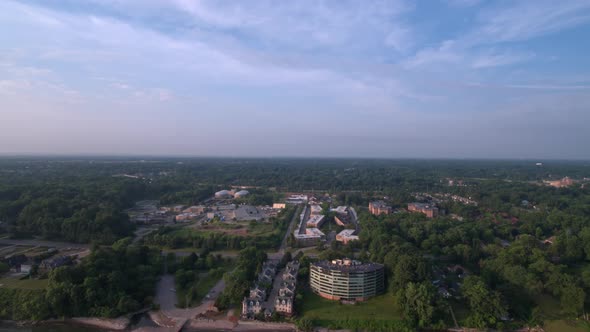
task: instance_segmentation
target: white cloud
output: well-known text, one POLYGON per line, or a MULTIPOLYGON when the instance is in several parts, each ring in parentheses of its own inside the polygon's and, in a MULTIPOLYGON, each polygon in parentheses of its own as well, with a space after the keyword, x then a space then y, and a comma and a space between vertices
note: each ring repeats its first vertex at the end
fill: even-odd
POLYGON ((385 44, 392 47, 401 52, 405 51, 413 46, 413 35, 408 27, 393 27, 390 31, 385 40, 385 44))
POLYGON ((474 68, 485 68, 501 66, 509 65, 521 62, 532 59, 534 56, 534 54, 528 53, 490 53, 476 56, 471 65, 474 68))
POLYGON ((481 0, 443 0, 449 5, 455 7, 463 7, 461 8, 467 7, 471 7, 479 4, 483 1, 481 0))
POLYGON ((463 55, 456 50, 456 41, 452 40, 446 40, 437 47, 423 49, 417 52, 415 55, 404 62, 404 66, 409 69, 426 65, 450 63, 457 63, 463 59, 463 55))
POLYGON ((535 1, 521 1, 512 6, 500 8, 495 8, 484 11, 480 17, 481 27, 474 32, 471 42, 482 43, 511 42, 525 40, 576 26, 590 21, 590 1, 584 0, 563 0, 559 1, 547 0, 539 0, 535 1))

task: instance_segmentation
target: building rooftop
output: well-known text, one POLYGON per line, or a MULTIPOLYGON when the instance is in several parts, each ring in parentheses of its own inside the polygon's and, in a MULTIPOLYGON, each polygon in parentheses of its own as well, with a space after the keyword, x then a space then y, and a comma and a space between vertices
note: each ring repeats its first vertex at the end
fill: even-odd
POLYGON ((296 239, 316 238, 320 238, 326 235, 318 229, 316 228, 306 228, 305 233, 302 234, 298 232, 300 231, 295 231, 294 235, 296 239))
POLYGON ((416 208, 422 210, 431 210, 438 209, 436 206, 430 203, 409 203, 408 205, 416 208))
POLYGON ((381 208, 388 207, 390 206, 383 201, 379 200, 380 201, 375 201, 371 202, 371 205, 376 208, 381 208))
POLYGON ((311 214, 314 215, 318 215, 322 212, 322 208, 321 206, 316 204, 311 204, 313 205, 310 205, 311 214))
POLYGON ((355 236, 356 230, 352 229, 346 229, 337 234, 339 235, 337 236, 348 237, 354 237, 358 238, 358 236, 356 234, 355 236))
POLYGON ((324 217, 324 215, 313 215, 307 220, 306 224, 309 225, 313 226, 311 227, 316 227, 323 221, 324 217))
POLYGON ((347 206, 339 206, 336 208, 334 208, 329 211, 334 212, 335 212, 339 214, 346 214, 347 212, 347 206))
POLYGON ((324 269, 335 270, 343 272, 369 272, 378 270, 383 268, 383 264, 373 263, 363 263, 359 261, 348 259, 340 259, 336 260, 328 261, 326 260, 314 263, 312 263, 312 266, 316 266, 324 269))

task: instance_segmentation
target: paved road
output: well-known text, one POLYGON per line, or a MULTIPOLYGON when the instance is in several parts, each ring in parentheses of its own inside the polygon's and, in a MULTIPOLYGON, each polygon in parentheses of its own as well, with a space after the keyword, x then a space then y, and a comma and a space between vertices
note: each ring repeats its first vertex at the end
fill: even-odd
POLYGON ((269 259, 276 259, 280 260, 284 256, 289 236, 293 233, 295 226, 298 222, 301 211, 301 206, 298 206, 290 222, 281 244, 278 251, 274 252, 268 251, 267 255, 269 259))
POLYGON ((263 307, 272 311, 274 311, 274 307, 276 298, 277 298, 281 283, 283 280, 282 276, 285 270, 286 269, 281 269, 275 277, 270 293, 267 300, 264 304, 263 307))
POLYGON ((0 245, 5 246, 12 246, 16 245, 25 246, 39 246, 44 247, 67 248, 90 248, 90 244, 84 244, 64 242, 58 242, 42 240, 26 239, 21 240, 19 239, 0 239, 0 245))

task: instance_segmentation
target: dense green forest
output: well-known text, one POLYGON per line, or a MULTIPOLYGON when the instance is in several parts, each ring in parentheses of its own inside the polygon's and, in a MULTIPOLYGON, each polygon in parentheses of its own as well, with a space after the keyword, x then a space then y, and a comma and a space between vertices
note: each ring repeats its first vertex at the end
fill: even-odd
POLYGON ((29 290, 0 288, 0 319, 19 320, 40 320, 55 317, 81 317, 85 316, 114 317, 140 309, 151 306, 156 283, 162 270, 161 257, 160 252, 146 247, 129 245, 129 239, 124 239, 117 242, 111 247, 97 247, 92 250, 91 254, 78 265, 55 268, 49 275, 48 287, 43 290, 29 290))
MULTIPOLYGON (((423 215, 404 212, 378 217, 371 215, 363 208, 359 216, 362 227, 360 259, 383 263, 387 269, 389 293, 395 296, 407 319, 413 326, 423 328, 436 328, 455 325, 448 314, 451 307, 466 314, 458 316, 460 326, 510 328, 540 324, 546 319, 567 318, 574 319, 584 314, 590 301, 590 198, 590 188, 558 188, 493 180, 481 182, 471 187, 447 188, 480 201, 478 206, 468 206, 457 203, 444 203, 439 205, 449 214, 431 220, 423 215), (456 287, 459 297, 445 297, 438 291, 441 286, 445 289, 456 287), (451 212, 464 217, 462 221, 450 218, 451 212), (447 268, 460 265, 460 272, 450 272, 447 268), (523 206, 522 199, 534 203, 523 206), (433 285, 434 280, 443 282, 433 285)), ((342 251, 336 246, 322 253, 320 257, 329 258, 351 255, 349 247, 342 251)))

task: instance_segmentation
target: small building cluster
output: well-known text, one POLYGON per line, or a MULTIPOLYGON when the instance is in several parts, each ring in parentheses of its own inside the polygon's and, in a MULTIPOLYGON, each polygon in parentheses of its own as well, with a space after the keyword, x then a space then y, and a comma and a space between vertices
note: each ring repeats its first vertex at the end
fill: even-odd
POLYGON ((434 205, 430 203, 409 203, 408 206, 408 211, 413 212, 417 212, 425 214, 428 218, 433 218, 437 217, 439 213, 439 209, 434 205))
POLYGON ((464 197, 448 193, 432 193, 434 194, 426 193, 411 193, 415 198, 420 201, 428 201, 433 205, 451 201, 460 203, 468 205, 478 206, 478 203, 470 197, 464 197))
POLYGON ((335 213, 334 220, 338 225, 346 227, 346 226, 353 225, 357 225, 357 216, 356 211, 351 207, 343 206, 339 206, 336 208, 330 210, 335 213))
POLYGON ((295 292, 297 284, 297 276, 300 264, 296 261, 292 261, 287 264, 283 273, 279 276, 281 279, 275 282, 275 288, 278 284, 278 288, 272 289, 273 282, 277 273, 277 266, 275 261, 266 261, 263 266, 262 270, 258 276, 255 287, 250 289, 249 296, 244 298, 242 302, 242 318, 252 318, 263 315, 266 317, 272 316, 273 311, 283 315, 290 316, 294 313, 294 304, 295 292))
POLYGON ((237 199, 242 198, 248 195, 250 193, 246 190, 243 190, 237 191, 234 189, 230 190, 223 190, 219 191, 214 194, 215 199, 230 199, 232 198, 237 199))
POLYGON ((267 290, 272 284, 277 272, 277 267, 276 262, 268 260, 264 263, 261 271, 257 278, 257 281, 255 287, 250 289, 249 296, 244 298, 242 302, 242 318, 253 318, 258 315, 263 314, 269 317, 272 313, 270 308, 265 308, 265 302, 267 298, 267 290))
POLYGON ((89 249, 79 248, 71 248, 63 249, 34 247, 10 246, 5 248, 0 248, 0 261, 6 264, 9 268, 9 274, 14 277, 21 277, 30 274, 34 268, 37 274, 42 275, 49 272, 58 267, 76 264, 81 257, 85 256, 89 253, 89 249))
POLYGON ((307 204, 308 200, 308 196, 307 195, 299 194, 292 194, 287 197, 285 201, 286 204, 307 204))
POLYGON ((573 185, 574 184, 574 180, 573 180, 567 176, 559 180, 551 181, 545 181, 546 184, 557 188, 568 187, 573 185))
POLYGON ((325 235, 319 228, 323 222, 324 216, 320 214, 313 214, 316 213, 321 213, 321 209, 313 208, 314 205, 308 205, 301 214, 298 226, 294 232, 294 237, 299 246, 311 246, 316 245, 325 239, 325 235))
POLYGON ((136 202, 135 206, 127 210, 131 221, 137 224, 160 224, 169 223, 173 221, 174 217, 170 211, 162 209, 157 209, 158 201, 151 201, 148 200, 144 201, 140 201, 136 202))
POLYGON ((249 296, 243 299, 242 305, 242 317, 247 318, 252 318, 257 315, 264 312, 263 305, 267 295, 265 290, 256 285, 255 287, 250 289, 249 296))
POLYGON ((275 300, 274 307, 275 312, 289 316, 293 315, 294 311, 294 303, 295 293, 297 282, 297 276, 300 264, 296 261, 292 261, 287 264, 284 272, 282 275, 282 281, 280 287, 278 291, 278 295, 275 300))
POLYGON ((369 210, 371 214, 375 215, 379 215, 383 214, 388 215, 392 213, 392 208, 389 204, 388 206, 384 201, 374 201, 369 203, 369 210))

